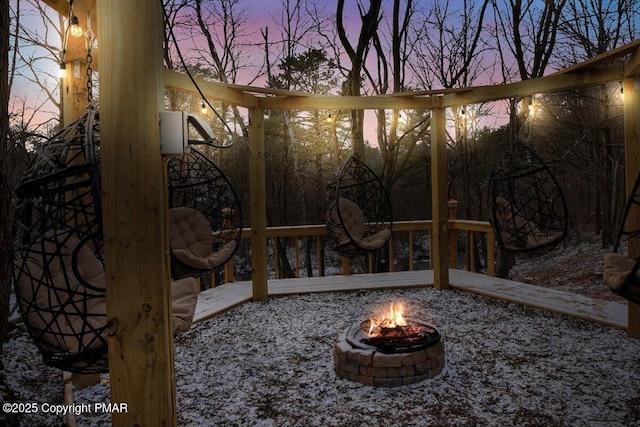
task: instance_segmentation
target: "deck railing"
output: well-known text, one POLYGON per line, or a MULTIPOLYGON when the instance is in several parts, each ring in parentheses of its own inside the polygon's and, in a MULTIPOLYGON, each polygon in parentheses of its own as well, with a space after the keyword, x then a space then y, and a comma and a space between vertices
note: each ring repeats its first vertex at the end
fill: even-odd
MULTIPOLYGON (((490 276, 495 276, 495 237, 489 222, 455 219, 455 208, 451 213, 448 221, 449 239, 449 268, 459 268, 460 260, 465 260, 466 269, 476 272, 484 272, 490 276), (480 262, 479 256, 483 257, 484 263, 480 262)), ((325 251, 324 244, 327 234, 326 225, 316 225, 267 227, 266 234, 272 248, 274 272, 276 278, 282 277, 278 262, 279 252, 278 240, 283 239, 292 239, 293 243, 285 246, 293 246, 293 260, 292 267, 295 277, 299 277, 300 272, 303 268, 299 242, 301 238, 315 238, 315 250, 317 274, 324 276, 325 256, 331 249, 325 251)), ((408 269, 413 272, 416 262, 416 251, 414 240, 416 233, 432 233, 432 220, 420 220, 416 221, 394 221, 392 235, 387 245, 388 253, 389 271, 396 271, 397 252, 396 243, 400 240, 404 241, 402 235, 406 236, 406 245, 403 245, 402 254, 408 258, 408 269)), ((352 262, 349 258, 341 257, 342 275, 349 275, 352 271, 352 262)), ((234 280, 233 260, 225 266, 225 282, 230 282, 234 280)), ((366 264, 370 273, 374 268, 374 254, 369 254, 366 264)), ((242 239, 250 239, 251 234, 250 229, 243 229, 242 239)), ((430 255, 429 258, 429 269, 433 268, 430 255)), ((430 246, 429 254, 434 251, 430 246)))

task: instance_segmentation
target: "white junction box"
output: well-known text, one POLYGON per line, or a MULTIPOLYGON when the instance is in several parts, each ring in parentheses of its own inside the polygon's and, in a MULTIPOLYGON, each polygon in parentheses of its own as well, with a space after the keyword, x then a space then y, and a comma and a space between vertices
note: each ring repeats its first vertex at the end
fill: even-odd
POLYGON ((188 152, 188 116, 186 112, 179 111, 160 112, 160 134, 161 154, 165 156, 178 156, 188 152))

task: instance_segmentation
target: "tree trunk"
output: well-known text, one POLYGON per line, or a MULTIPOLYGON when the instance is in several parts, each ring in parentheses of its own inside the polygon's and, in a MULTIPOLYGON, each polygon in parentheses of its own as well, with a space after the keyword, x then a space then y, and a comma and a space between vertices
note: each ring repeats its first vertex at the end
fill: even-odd
POLYGON ((13 246, 12 229, 14 208, 13 201, 13 190, 9 184, 8 173, 6 162, 8 152, 10 148, 8 135, 9 131, 9 117, 8 113, 9 87, 7 76, 9 71, 9 2, 3 2, 0 6, 0 60, 0 86, 0 219, 0 344, 0 354, 2 350, 2 346, 6 333, 9 310, 9 298, 11 290, 13 257, 13 246))

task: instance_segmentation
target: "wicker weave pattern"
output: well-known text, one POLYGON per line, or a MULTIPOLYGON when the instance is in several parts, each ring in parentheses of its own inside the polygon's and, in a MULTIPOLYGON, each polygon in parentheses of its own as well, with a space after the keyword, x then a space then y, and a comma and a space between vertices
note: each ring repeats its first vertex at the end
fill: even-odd
POLYGON ((185 207, 194 209, 204 216, 208 221, 212 232, 210 252, 225 255, 217 257, 213 263, 209 263, 210 268, 195 268, 179 261, 176 257, 172 257, 172 270, 174 278, 178 278, 190 276, 200 276, 208 274, 214 269, 221 266, 233 257, 239 244, 242 227, 242 212, 239 198, 231 182, 217 166, 202 152, 192 147, 190 151, 182 156, 170 159, 168 163, 169 208, 185 207))
POLYGON ((502 161, 495 166, 491 174, 489 184, 489 199, 491 204, 490 221, 498 243, 502 249, 515 253, 538 253, 552 248, 567 236, 568 218, 566 203, 557 181, 546 164, 528 148, 522 144, 516 144, 511 151, 507 151, 502 161))
POLYGON ((15 224, 15 243, 14 276, 17 298, 24 321, 46 364, 77 373, 108 372, 106 329, 105 288, 103 272, 101 198, 99 163, 99 124, 96 111, 91 107, 86 114, 39 147, 16 191, 18 199, 15 224))
POLYGON ((351 156, 340 166, 327 186, 327 214, 326 218, 327 230, 333 249, 343 256, 354 257, 381 249, 391 236, 392 222, 392 212, 390 199, 379 177, 356 156, 351 156))

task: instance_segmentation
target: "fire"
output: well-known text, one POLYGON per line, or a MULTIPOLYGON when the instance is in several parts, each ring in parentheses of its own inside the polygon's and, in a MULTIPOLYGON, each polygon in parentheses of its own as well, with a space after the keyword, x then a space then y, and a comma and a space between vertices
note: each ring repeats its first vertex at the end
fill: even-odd
POLYGON ((401 302, 392 302, 389 307, 389 311, 383 314, 379 317, 374 317, 370 318, 369 336, 376 336, 380 334, 381 328, 390 329, 400 327, 407 326, 407 322, 404 316, 404 304, 401 302))

